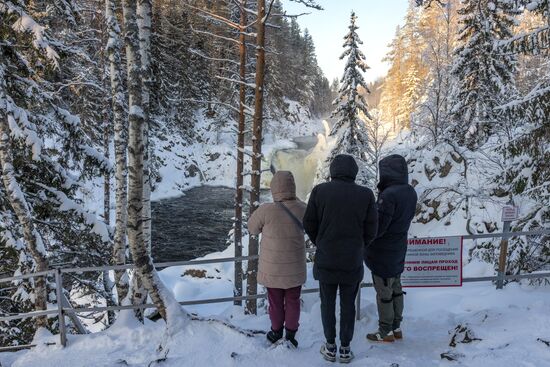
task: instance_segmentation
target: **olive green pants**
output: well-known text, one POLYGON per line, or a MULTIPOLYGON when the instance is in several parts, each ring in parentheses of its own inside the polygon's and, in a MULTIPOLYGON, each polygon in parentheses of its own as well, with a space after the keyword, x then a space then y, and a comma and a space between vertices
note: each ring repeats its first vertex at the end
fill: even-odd
POLYGON ((402 289, 400 274, 398 277, 384 279, 372 273, 372 275, 374 286, 376 292, 376 296, 379 319, 379 331, 385 335, 394 330, 400 327, 401 322, 403 318, 404 301, 403 297, 404 293, 402 289))

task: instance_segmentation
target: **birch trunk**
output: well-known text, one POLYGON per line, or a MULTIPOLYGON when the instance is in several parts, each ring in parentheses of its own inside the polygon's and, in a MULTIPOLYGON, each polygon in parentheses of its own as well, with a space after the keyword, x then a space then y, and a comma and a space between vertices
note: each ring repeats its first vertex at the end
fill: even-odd
MULTIPOLYGON (((104 175, 104 221, 107 227, 110 227, 111 217, 110 215, 111 203, 110 197, 111 193, 111 173, 108 169, 104 175)), ((109 119, 110 115, 108 109, 107 99, 105 99, 105 104, 103 113, 104 119, 104 136, 103 134, 104 142, 104 156, 107 162, 110 158, 111 125, 109 119)), ((103 285, 107 306, 115 306, 116 304, 113 295, 113 291, 114 285, 111 281, 109 275, 109 271, 104 271, 102 274, 103 285)), ((107 311, 107 321, 108 325, 112 325, 115 320, 114 311, 107 311)), ((104 77, 102 80, 103 84, 106 88, 106 81, 104 77)), ((102 60, 106 60, 103 57, 102 60)))
POLYGON ((144 223, 144 240, 149 253, 151 252, 151 205, 150 196, 151 192, 150 173, 150 163, 149 132, 151 127, 150 116, 150 92, 152 85, 152 81, 151 58, 150 54, 151 46, 151 30, 152 8, 151 0, 138 0, 138 5, 137 9, 138 15, 138 23, 140 39, 140 52, 142 75, 142 106, 144 118, 144 143, 145 147, 144 156, 144 193, 143 197, 144 207, 143 217, 144 223))
MULTIPOLYGON (((111 189, 110 184, 110 174, 109 170, 106 170, 104 177, 104 221, 107 226, 110 226, 110 193, 111 189)), ((104 134, 103 138, 104 152, 104 156, 107 161, 109 160, 110 150, 110 130, 108 114, 105 112, 103 115, 105 120, 104 121, 104 134)))
POLYGON ((143 205, 143 194, 144 134, 144 117, 142 107, 142 90, 138 26, 136 20, 136 0, 124 0, 123 5, 125 24, 125 34, 128 76, 129 110, 129 126, 128 157, 129 175, 128 206, 128 238, 129 246, 135 266, 137 276, 139 276, 162 318, 166 320, 169 330, 178 321, 177 317, 183 315, 181 308, 176 302, 173 296, 165 287, 161 281, 154 267, 144 240, 143 205))
MULTIPOLYGON (((7 195, 7 199, 14 211, 18 221, 22 227, 24 240, 36 266, 35 272, 40 272, 48 270, 48 261, 46 255, 46 251, 41 237, 34 224, 31 213, 31 210, 24 196, 15 174, 13 159, 13 154, 10 137, 10 131, 7 119, 11 113, 8 109, 5 86, 4 71, 0 66, 0 161, 2 180, 7 195)), ((34 304, 36 310, 47 310, 47 286, 45 277, 35 277, 34 291, 35 295, 34 304)), ((46 315, 36 318, 36 323, 37 327, 46 327, 48 323, 46 315)), ((3 56, 0 49, 0 56, 3 56)))
MULTIPOLYGON (((151 0, 138 0, 137 9, 137 16, 139 39, 142 80, 142 106, 144 121, 143 127, 144 150, 143 177, 143 222, 144 242, 148 252, 151 256, 151 205, 150 196, 151 192, 150 173, 150 155, 149 142, 150 116, 150 92, 152 81, 152 77, 150 61, 151 37, 151 29, 152 7, 151 0)), ((145 304, 147 297, 147 293, 139 276, 133 276, 132 293, 133 304, 145 304)), ((140 320, 144 319, 141 310, 137 310, 137 315, 140 320)))
MULTIPOLYGON (((255 98, 255 107, 253 123, 253 143, 252 172, 251 181, 252 191, 250 195, 250 217, 259 205, 260 195, 261 162, 262 154, 262 134, 263 112, 263 98, 265 67, 265 29, 266 15, 265 0, 258 0, 258 6, 256 52, 255 98)), ((258 260, 249 260, 247 272, 247 287, 248 295, 257 295, 257 280, 258 260)), ((249 242, 249 256, 253 256, 258 255, 258 238, 255 236, 251 236, 249 242)), ((246 313, 253 314, 257 314, 257 299, 247 300, 246 313)))
MULTIPOLYGON (((114 134, 115 172, 115 182, 116 186, 115 199, 115 230, 113 256, 113 263, 119 265, 126 264, 126 258, 127 196, 127 124, 124 114, 124 95, 122 82, 121 61, 121 52, 120 27, 116 15, 116 0, 105 0, 107 28, 109 35, 109 39, 106 49, 110 66, 110 77, 112 101, 114 134)), ((115 271, 115 282, 119 304, 128 295, 128 278, 125 270, 115 271)))
MULTIPOLYGON (((247 0, 241 0, 240 20, 239 51, 240 60, 239 69, 239 76, 241 83, 239 89, 239 113, 237 151, 236 193, 235 202, 235 214, 234 245, 235 257, 242 257, 242 237, 243 215, 243 186, 244 182, 243 178, 244 162, 245 118, 245 107, 246 87, 245 83, 246 71, 246 40, 245 35, 247 20, 246 8, 247 4, 247 0)), ((236 262, 234 275, 235 283, 234 296, 242 296, 242 282, 243 276, 242 271, 242 262, 236 262)), ((242 306, 242 301, 235 301, 234 305, 242 306)))

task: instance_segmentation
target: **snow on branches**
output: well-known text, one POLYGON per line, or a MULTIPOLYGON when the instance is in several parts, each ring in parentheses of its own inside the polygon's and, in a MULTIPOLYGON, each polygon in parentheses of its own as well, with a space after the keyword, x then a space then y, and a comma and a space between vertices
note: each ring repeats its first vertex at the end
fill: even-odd
POLYGON ((349 27, 349 31, 344 38, 344 51, 339 59, 347 58, 338 96, 332 104, 336 107, 331 116, 337 119, 332 129, 331 135, 339 135, 338 141, 329 159, 330 161, 335 155, 344 153, 354 155, 360 168, 358 179, 363 183, 372 182, 375 178, 373 163, 376 164, 366 124, 372 119, 370 115, 365 97, 361 92, 366 93, 370 92, 362 74, 369 68, 365 60, 365 56, 359 47, 363 43, 356 31, 360 28, 356 25, 357 17, 352 11, 349 27))

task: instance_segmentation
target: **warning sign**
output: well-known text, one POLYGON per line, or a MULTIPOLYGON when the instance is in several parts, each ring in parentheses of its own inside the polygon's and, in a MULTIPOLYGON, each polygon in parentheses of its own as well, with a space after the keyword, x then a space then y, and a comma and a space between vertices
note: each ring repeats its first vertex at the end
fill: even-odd
POLYGON ((508 205, 503 207, 502 212, 502 216, 501 220, 504 222, 517 220, 519 215, 519 208, 516 206, 510 205, 508 205))
POLYGON ((442 237, 440 238, 413 238, 408 240, 408 248, 405 263, 405 270, 401 278, 404 287, 437 287, 462 286, 462 237, 442 237))

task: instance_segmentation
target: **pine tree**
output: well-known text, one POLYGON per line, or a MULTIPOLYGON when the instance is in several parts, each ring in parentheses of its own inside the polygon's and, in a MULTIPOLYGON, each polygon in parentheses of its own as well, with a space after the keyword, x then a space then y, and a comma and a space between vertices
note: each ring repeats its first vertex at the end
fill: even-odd
POLYGON ((465 0, 459 10, 461 27, 459 38, 459 45, 455 51, 455 59, 452 70, 455 81, 453 93, 454 106, 452 108, 453 119, 452 136, 461 144, 473 149, 483 144, 502 122, 495 108, 511 97, 514 87, 515 57, 497 52, 493 47, 497 41, 512 37, 511 27, 514 23, 512 6, 505 0, 465 0))
POLYGON ((360 94, 358 89, 362 87, 368 94, 370 92, 361 72, 365 72, 368 68, 365 60, 365 56, 359 48, 362 43, 357 33, 356 16, 352 11, 349 31, 344 38, 343 46, 345 50, 339 59, 347 58, 344 74, 340 82, 339 96, 333 103, 336 107, 331 117, 338 117, 332 129, 331 135, 341 134, 335 148, 331 154, 330 161, 335 155, 344 153, 354 156, 360 168, 357 181, 363 184, 372 183, 375 178, 373 167, 374 159, 365 120, 371 120, 366 100, 364 96, 360 94))
POLYGON ((406 54, 405 47, 405 42, 401 28, 397 27, 396 33, 394 38, 389 46, 390 51, 383 60, 390 63, 390 68, 387 75, 384 80, 383 91, 381 101, 381 107, 383 118, 388 121, 392 122, 393 130, 396 131, 398 127, 402 127, 408 120, 404 107, 403 98, 404 93, 405 65, 406 54))
MULTIPOLYGON (((503 110, 512 115, 515 122, 512 132, 513 139, 504 143, 501 151, 507 161, 498 180, 503 192, 516 203, 528 208, 522 212, 521 219, 514 223, 512 231, 546 229, 550 227, 550 165, 550 150, 547 145, 550 140, 550 69, 549 53, 550 39, 550 0, 539 1, 520 1, 527 16, 534 16, 539 20, 526 29, 521 29, 519 34, 497 44, 498 52, 517 55, 525 62, 523 74, 531 74, 531 78, 523 77, 522 95, 503 106, 503 110)), ((537 271, 550 263, 550 236, 537 236, 526 238, 514 238, 510 240, 508 270, 515 273, 522 271, 537 271)))
MULTIPOLYGON (((84 180, 101 175, 109 166, 97 148, 100 144, 89 125, 71 112, 71 105, 81 95, 78 87, 87 84, 94 86, 91 79, 100 80, 97 76, 85 74, 78 84, 72 77, 78 70, 75 66, 82 56, 86 60, 87 51, 69 44, 65 38, 80 22, 74 1, 64 1, 53 8, 36 2, 32 7, 23 3, 0 2, 0 102, 0 164, 2 175, 0 190, 0 252, 8 257, 2 257, 2 271, 21 273, 45 270, 51 264, 67 263, 76 266, 85 262, 89 265, 100 265, 108 254, 109 234, 104 222, 86 210, 78 194, 84 180), (72 93, 74 97, 64 98, 72 93)), ((2 313, 44 309, 49 302, 55 302, 50 297, 49 280, 42 278, 20 282, 13 287, 1 290, 2 296, 10 300, 0 304, 14 307, 10 310, 1 309, 2 313)), ((28 342, 34 328, 33 324, 23 320, 0 326, 0 343, 28 342)), ((87 282, 98 285, 96 280, 77 275, 74 284, 87 282)), ((37 326, 50 326, 49 320, 38 318, 37 326)))
MULTIPOLYGON (((266 0, 258 0, 257 6, 258 6, 256 21, 256 61, 255 84, 255 106, 254 110, 252 146, 253 150, 252 163, 252 170, 249 215, 251 216, 260 204, 260 193, 261 165, 262 151, 264 94, 265 68, 265 35, 267 16, 266 0)), ((257 284, 258 260, 249 260, 247 270, 247 295, 257 295, 257 284)), ((253 235, 249 240, 248 256, 253 256, 258 255, 259 245, 259 238, 253 235)), ((249 299, 246 304, 246 312, 249 314, 257 314, 257 304, 256 299, 249 299)))
POLYGON ((424 97, 415 115, 415 122, 417 130, 421 132, 427 132, 432 138, 432 142, 434 146, 438 144, 444 136, 443 132, 449 121, 451 82, 450 72, 452 60, 452 53, 456 43, 458 23, 457 25, 457 12, 458 0, 447 0, 444 5, 437 3, 432 4, 429 8, 423 10, 419 27, 424 47, 423 58, 428 66, 428 72, 426 76, 426 89, 424 97))

